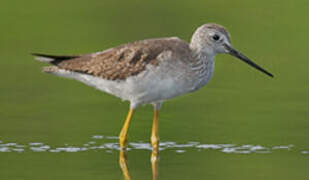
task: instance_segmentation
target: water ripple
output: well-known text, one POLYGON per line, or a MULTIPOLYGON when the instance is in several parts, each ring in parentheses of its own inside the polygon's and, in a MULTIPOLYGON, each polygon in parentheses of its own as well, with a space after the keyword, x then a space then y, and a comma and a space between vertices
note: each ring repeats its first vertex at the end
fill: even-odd
MULTIPOLYGON (((118 141, 118 137, 114 136, 93 135, 88 142, 86 142, 79 146, 75 145, 64 144, 64 146, 58 147, 53 146, 42 142, 32 142, 24 144, 20 144, 12 142, 6 142, 6 143, 2 140, 0 140, 0 152, 15 152, 19 153, 30 152, 48 152, 52 153, 67 152, 99 151, 104 151, 108 153, 112 153, 115 151, 119 151, 120 147, 118 141)), ((172 150, 176 153, 184 153, 189 150, 194 150, 198 151, 207 150, 215 150, 223 153, 232 154, 249 154, 253 153, 260 154, 272 153, 279 150, 290 151, 294 149, 294 145, 276 145, 267 147, 267 146, 247 144, 205 144, 198 142, 194 141, 190 141, 186 143, 179 143, 171 141, 160 142, 160 151, 168 150, 172 150)), ((152 150, 151 144, 144 142, 141 141, 137 142, 130 142, 128 146, 128 151, 133 150, 152 150)), ((303 149, 300 153, 309 155, 309 151, 303 149)))

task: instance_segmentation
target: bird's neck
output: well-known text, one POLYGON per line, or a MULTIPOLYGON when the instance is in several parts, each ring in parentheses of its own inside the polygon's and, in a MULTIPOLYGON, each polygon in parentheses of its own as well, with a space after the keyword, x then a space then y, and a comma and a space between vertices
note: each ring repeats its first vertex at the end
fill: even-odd
POLYGON ((192 59, 194 59, 191 65, 192 65, 192 70, 194 71, 195 77, 195 88, 196 90, 202 87, 208 83, 212 76, 213 75, 215 62, 214 61, 215 54, 214 53, 210 53, 204 50, 200 49, 191 48, 194 58, 192 59))

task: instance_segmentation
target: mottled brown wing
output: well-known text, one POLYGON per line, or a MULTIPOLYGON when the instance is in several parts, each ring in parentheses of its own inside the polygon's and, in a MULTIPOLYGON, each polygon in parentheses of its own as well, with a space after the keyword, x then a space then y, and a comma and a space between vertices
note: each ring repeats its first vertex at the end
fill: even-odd
POLYGON ((123 80, 128 77, 133 76, 138 74, 144 70, 149 63, 155 66, 158 66, 160 62, 157 57, 162 53, 166 51, 170 51, 174 54, 180 57, 183 55, 187 55, 190 54, 190 48, 186 42, 177 38, 163 38, 161 39, 152 39, 140 41, 124 45, 117 47, 98 53, 81 56, 70 60, 66 60, 59 63, 57 65, 59 68, 77 72, 79 72, 111 80, 123 80))

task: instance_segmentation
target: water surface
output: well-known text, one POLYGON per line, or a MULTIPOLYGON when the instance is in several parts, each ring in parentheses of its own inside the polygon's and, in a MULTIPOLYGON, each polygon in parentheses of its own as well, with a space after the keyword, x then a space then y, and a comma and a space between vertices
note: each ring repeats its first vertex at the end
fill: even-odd
POLYGON ((214 180, 231 179, 243 180, 252 179, 288 180, 292 179, 303 180, 309 179, 308 167, 309 163, 309 125, 308 42, 309 24, 303 19, 308 16, 309 2, 305 0, 291 1, 266 0, 254 1, 235 0, 231 1, 211 0, 195 1, 112 1, 98 0, 88 1, 74 0, 62 1, 58 0, 50 1, 29 0, 25 1, 2 1, 0 9, 0 55, 0 179, 11 180, 31 180, 52 179, 77 180, 81 179, 104 180, 123 179, 126 172, 133 179, 151 179, 156 176, 160 179, 210 179, 214 180), (55 54, 79 54, 99 51, 117 45, 141 39, 159 37, 176 36, 189 41, 195 28, 206 22, 216 22, 227 27, 231 34, 232 44, 257 63, 274 74, 275 78, 270 78, 228 55, 219 55, 216 59, 216 68, 213 78, 208 85, 197 92, 174 99, 163 104, 160 120, 161 150, 157 161, 151 162, 152 150, 149 143, 153 112, 152 106, 140 107, 136 112, 130 128, 129 139, 129 148, 126 154, 120 152, 117 137, 128 110, 128 103, 75 81, 40 73, 43 64, 33 60, 29 53, 36 52, 55 54))

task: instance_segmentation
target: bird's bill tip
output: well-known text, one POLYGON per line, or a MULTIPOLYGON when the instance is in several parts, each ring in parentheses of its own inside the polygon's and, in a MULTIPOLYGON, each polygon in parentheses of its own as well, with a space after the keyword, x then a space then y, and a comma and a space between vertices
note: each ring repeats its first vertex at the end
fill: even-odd
POLYGON ((243 61, 249 65, 260 71, 273 78, 274 76, 273 74, 267 71, 263 68, 256 64, 251 60, 240 52, 234 48, 230 45, 225 44, 225 47, 228 53, 229 54, 243 61))

